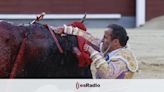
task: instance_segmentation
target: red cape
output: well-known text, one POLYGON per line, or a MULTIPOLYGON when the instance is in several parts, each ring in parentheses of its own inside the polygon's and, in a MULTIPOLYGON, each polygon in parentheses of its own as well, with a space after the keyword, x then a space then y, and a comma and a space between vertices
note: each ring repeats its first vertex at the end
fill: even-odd
MULTIPOLYGON (((91 64, 91 61, 89 53, 83 50, 84 45, 88 43, 90 43, 82 37, 78 36, 77 35, 78 41, 78 46, 81 53, 78 57, 79 61, 79 66, 81 67, 85 67, 91 64)), ((84 24, 80 22, 74 22, 70 24, 69 25, 69 26, 78 27, 78 28, 83 30, 86 31, 87 31, 87 30, 84 24)))

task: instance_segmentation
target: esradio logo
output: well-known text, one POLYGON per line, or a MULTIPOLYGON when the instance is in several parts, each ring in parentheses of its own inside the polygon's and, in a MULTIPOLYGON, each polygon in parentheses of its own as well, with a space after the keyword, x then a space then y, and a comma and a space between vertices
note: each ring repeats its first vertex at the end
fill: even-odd
POLYGON ((76 82, 76 89, 78 90, 80 88, 93 88, 100 87, 100 84, 96 83, 82 83, 76 82))

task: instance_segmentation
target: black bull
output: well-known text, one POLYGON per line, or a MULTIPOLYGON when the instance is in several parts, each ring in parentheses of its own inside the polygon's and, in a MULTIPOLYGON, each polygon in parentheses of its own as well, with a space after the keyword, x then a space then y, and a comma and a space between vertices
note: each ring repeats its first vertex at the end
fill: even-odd
POLYGON ((24 42, 23 53, 24 53, 21 58, 21 64, 18 66, 22 68, 17 68, 16 67, 17 71, 14 77, 19 78, 91 78, 91 74, 89 66, 83 68, 79 67, 78 63, 79 63, 77 58, 75 54, 73 52, 73 47, 78 47, 77 37, 75 36, 70 35, 62 37, 60 35, 56 34, 55 34, 61 46, 64 51, 64 53, 60 53, 60 52, 56 44, 47 28, 44 25, 36 23, 37 24, 21 25, 16 25, 2 21, 0 23, 0 77, 3 78, 10 78, 11 74, 12 73, 15 66, 16 61, 18 53, 22 47, 21 46, 22 43, 24 38, 26 38, 24 42))

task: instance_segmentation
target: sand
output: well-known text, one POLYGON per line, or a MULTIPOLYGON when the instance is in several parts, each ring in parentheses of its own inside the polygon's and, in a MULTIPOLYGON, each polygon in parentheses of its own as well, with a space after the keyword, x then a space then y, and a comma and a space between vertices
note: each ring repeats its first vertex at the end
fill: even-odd
POLYGON ((130 30, 129 28, 128 33, 130 37, 129 43, 133 51, 137 57, 137 59, 139 63, 139 72, 136 74, 134 78, 154 78, 152 79, 164 78, 164 30, 140 30, 136 29, 130 30))

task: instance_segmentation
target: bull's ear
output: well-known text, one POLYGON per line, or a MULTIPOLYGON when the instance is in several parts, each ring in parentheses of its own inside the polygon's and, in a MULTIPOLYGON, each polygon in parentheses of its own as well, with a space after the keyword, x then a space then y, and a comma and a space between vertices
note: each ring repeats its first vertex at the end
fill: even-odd
POLYGON ((83 23, 85 22, 87 13, 85 11, 85 14, 81 20, 80 22, 83 23))

